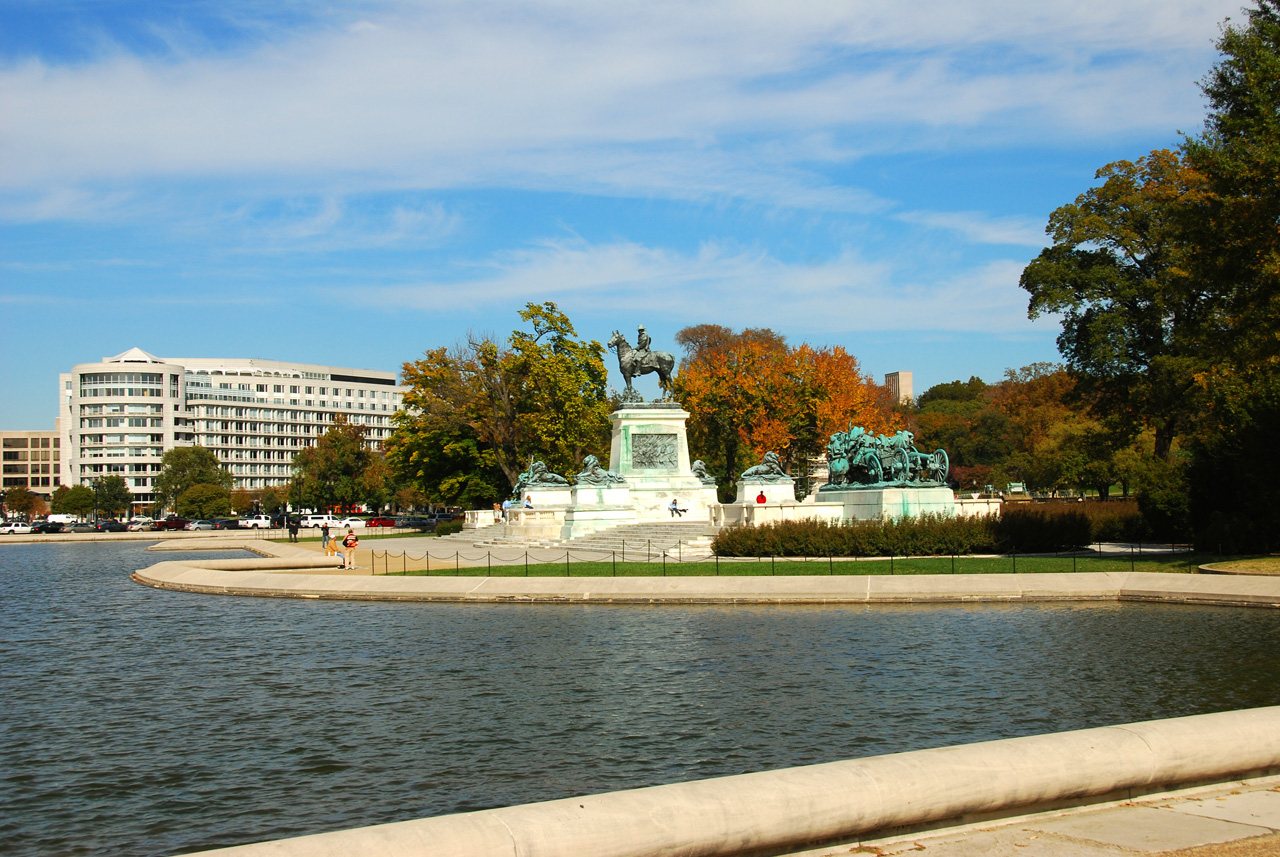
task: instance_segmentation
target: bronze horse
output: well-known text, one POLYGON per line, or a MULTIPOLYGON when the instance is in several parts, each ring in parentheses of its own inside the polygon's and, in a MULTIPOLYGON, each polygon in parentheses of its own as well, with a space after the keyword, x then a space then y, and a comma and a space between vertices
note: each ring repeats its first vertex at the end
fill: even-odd
POLYGON ((672 389, 671 380, 676 358, 671 353, 662 351, 652 351, 645 355, 641 355, 632 347, 621 333, 615 330, 608 342, 608 347, 617 351, 620 371, 626 381, 626 394, 636 395, 632 385, 632 378, 655 372, 659 375, 659 386, 668 396, 672 389))

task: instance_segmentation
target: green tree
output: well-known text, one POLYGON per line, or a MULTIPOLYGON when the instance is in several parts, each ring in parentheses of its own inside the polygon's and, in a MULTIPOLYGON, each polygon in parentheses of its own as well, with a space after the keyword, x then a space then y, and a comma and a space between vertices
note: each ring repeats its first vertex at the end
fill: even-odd
POLYGON ((64 511, 61 507, 63 499, 70 488, 66 485, 60 485, 53 493, 51 500, 51 508, 54 513, 61 513, 64 511))
POLYGON ((24 486, 15 486, 5 490, 4 506, 8 513, 28 517, 35 506, 36 496, 24 486))
POLYGON ((157 507, 162 508, 172 505, 178 497, 193 486, 204 484, 218 486, 229 490, 234 482, 231 474, 222 468, 213 452, 201 446, 177 447, 166 452, 162 460, 162 471, 155 481, 154 490, 157 507))
POLYGON ((197 519, 228 516, 231 512, 230 491, 223 486, 206 483, 201 483, 192 486, 184 491, 176 500, 176 513, 183 517, 197 519))
POLYGON ((314 446, 303 449, 293 459, 293 484, 301 504, 314 509, 326 509, 336 505, 353 506, 363 503, 365 492, 363 480, 375 453, 366 446, 367 427, 350 422, 340 413, 314 446))
POLYGON ((235 488, 230 495, 230 503, 232 512, 238 515, 248 514, 258 507, 263 491, 252 491, 242 488, 235 488))
POLYGON ((578 338, 569 318, 552 303, 528 304, 519 317, 528 327, 515 330, 504 343, 474 334, 457 347, 428 350, 423 359, 405 364, 403 374, 406 392, 403 409, 394 417, 396 428, 386 445, 389 463, 403 482, 422 491, 429 501, 450 504, 485 505, 507 495, 531 456, 544 460, 553 472, 577 473, 588 453, 607 459, 610 404, 602 344, 578 338))
POLYGON ((262 490, 259 502, 261 511, 268 515, 273 515, 284 506, 287 501, 288 491, 287 487, 282 488, 270 487, 262 490))
POLYGON ((82 517, 90 513, 94 507, 94 494, 91 488, 83 484, 70 486, 67 492, 63 495, 60 505, 60 513, 74 515, 78 517, 82 517))
POLYGON ((1280 530, 1280 465, 1269 452, 1280 432, 1280 229, 1280 19, 1280 5, 1274 0, 1259 0, 1242 25, 1224 26, 1218 46, 1222 56, 1201 85, 1211 108, 1202 134, 1185 142, 1186 159, 1207 179, 1206 198, 1191 213, 1192 270, 1212 300, 1215 313, 1202 338, 1210 365, 1196 378, 1208 401, 1187 446, 1191 457, 1182 474, 1190 500, 1189 518, 1198 525, 1197 541, 1207 548, 1241 552, 1274 550, 1280 530))
POLYGON ((97 481, 95 486, 96 504, 98 510, 112 516, 128 511, 131 507, 133 500, 133 496, 124 478, 117 475, 108 475, 97 481))
POLYGON ((1097 414, 1116 421, 1117 427, 1134 434, 1149 425, 1155 433, 1155 454, 1167 459, 1176 437, 1185 432, 1202 406, 1196 392, 1196 374, 1207 365, 1198 351, 1205 325, 1214 310, 1200 283, 1189 275, 1186 213, 1204 197, 1204 178, 1169 150, 1156 150, 1136 162, 1122 161, 1107 165, 1096 174, 1104 182, 1051 214, 1047 230, 1054 242, 1025 268, 1019 284, 1031 294, 1028 314, 1062 313, 1064 327, 1057 344, 1080 385, 1080 393, 1097 414))

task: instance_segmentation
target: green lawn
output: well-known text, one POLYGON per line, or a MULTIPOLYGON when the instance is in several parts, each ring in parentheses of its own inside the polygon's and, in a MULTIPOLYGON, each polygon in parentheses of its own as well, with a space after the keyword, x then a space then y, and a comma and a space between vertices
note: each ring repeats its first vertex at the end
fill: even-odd
MULTIPOLYGON (((768 559, 757 560, 722 559, 717 563, 714 558, 695 562, 638 563, 634 562, 584 562, 502 565, 407 571, 409 576, 536 576, 545 577, 674 576, 732 576, 942 574, 985 574, 1099 572, 1126 572, 1130 570, 1175 573, 1191 573, 1206 559, 1189 554, 1180 554, 1175 557, 1134 558, 1132 567, 1129 558, 1063 557, 981 557, 886 559, 847 561, 768 559)), ((399 574, 392 558, 390 574, 399 574)))

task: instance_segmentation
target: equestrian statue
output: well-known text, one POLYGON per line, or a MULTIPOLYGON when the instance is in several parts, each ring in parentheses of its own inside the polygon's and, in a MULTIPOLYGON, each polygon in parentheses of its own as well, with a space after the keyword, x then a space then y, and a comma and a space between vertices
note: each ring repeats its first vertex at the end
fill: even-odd
POLYGON ((608 347, 617 351, 620 371, 626 384, 623 396, 623 402, 643 402, 643 397, 632 387, 632 378, 655 372, 659 375, 659 385, 668 398, 671 394, 672 386, 671 382, 675 361, 674 356, 669 352, 649 350, 650 339, 642 324, 638 329, 637 348, 633 348, 622 334, 615 329, 608 343, 608 347))

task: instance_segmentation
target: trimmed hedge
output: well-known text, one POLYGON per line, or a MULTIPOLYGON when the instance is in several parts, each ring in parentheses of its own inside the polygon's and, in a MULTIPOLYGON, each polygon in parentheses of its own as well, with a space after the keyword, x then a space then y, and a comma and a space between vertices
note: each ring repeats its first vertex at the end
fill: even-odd
POLYGON ((1050 553, 1080 549, 1097 542, 1140 541, 1146 535, 1141 515, 1133 501, 1093 503, 1031 503, 1006 505, 1000 518, 964 518, 933 515, 890 521, 852 521, 833 523, 814 521, 790 521, 755 527, 735 527, 720 531, 712 545, 714 552, 722 556, 939 556, 984 553, 1050 553))
POLYGON ((461 532, 463 528, 463 523, 456 521, 440 523, 436 528, 434 533, 438 536, 445 536, 461 532))
POLYGON ((995 548, 988 522, 982 519, 927 515, 922 517, 890 521, 851 521, 832 524, 819 521, 801 521, 783 522, 757 527, 738 527, 722 530, 713 543, 713 551, 722 556, 918 556, 984 553, 994 552, 995 548))
POLYGON ((990 520, 990 529, 1002 553, 1015 550, 1022 553, 1040 553, 1083 548, 1094 541, 1089 517, 1078 509, 1055 509, 1032 506, 1006 509, 999 518, 990 520))

